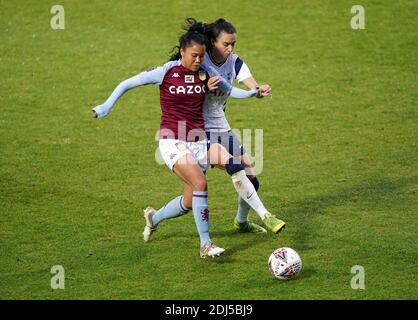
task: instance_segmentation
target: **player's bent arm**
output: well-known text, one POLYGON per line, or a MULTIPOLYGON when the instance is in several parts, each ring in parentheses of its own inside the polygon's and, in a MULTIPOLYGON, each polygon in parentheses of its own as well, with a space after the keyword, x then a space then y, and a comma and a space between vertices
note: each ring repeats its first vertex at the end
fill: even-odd
POLYGON ((250 89, 256 88, 260 88, 256 96, 257 98, 270 97, 271 97, 271 88, 270 86, 266 84, 263 85, 259 85, 252 75, 250 70, 246 63, 242 61, 242 64, 237 75, 236 74, 236 79, 239 83, 243 83, 244 85, 250 89))
POLYGON ((102 118, 106 116, 111 110, 116 102, 125 92, 138 86, 150 84, 160 83, 161 79, 164 75, 164 72, 162 68, 157 68, 151 71, 146 71, 139 74, 133 77, 123 81, 117 86, 109 97, 104 104, 95 107, 92 110, 93 117, 98 118, 102 118))
POLYGON ((234 87, 227 81, 222 77, 220 77, 219 88, 219 90, 224 92, 234 98, 239 99, 244 99, 252 97, 258 94, 259 91, 258 88, 253 88, 250 90, 245 90, 235 87, 234 87))
POLYGON ((241 81, 242 83, 250 89, 254 88, 259 87, 259 91, 257 95, 257 99, 258 98, 268 97, 271 96, 271 88, 270 86, 266 84, 262 85, 259 85, 255 79, 251 76, 251 77, 245 79, 241 81))
POLYGON ((259 86, 257 82, 253 77, 248 77, 250 78, 247 78, 241 81, 244 85, 250 89, 254 88, 259 86))

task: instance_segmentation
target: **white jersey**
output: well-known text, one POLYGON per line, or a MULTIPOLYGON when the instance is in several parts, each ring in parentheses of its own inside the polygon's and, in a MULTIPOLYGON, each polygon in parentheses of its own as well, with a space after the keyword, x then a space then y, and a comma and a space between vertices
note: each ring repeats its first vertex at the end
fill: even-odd
MULTIPOLYGON (((228 96, 228 95, 219 90, 214 91, 206 94, 204 102, 203 110, 205 125, 205 130, 218 129, 227 131, 231 129, 225 115, 225 108, 228 96)), ((214 63, 208 53, 206 51, 203 67, 207 69, 213 68, 227 81, 232 84, 235 79, 240 82, 252 76, 248 66, 235 54, 230 54, 226 61, 221 66, 214 63)))

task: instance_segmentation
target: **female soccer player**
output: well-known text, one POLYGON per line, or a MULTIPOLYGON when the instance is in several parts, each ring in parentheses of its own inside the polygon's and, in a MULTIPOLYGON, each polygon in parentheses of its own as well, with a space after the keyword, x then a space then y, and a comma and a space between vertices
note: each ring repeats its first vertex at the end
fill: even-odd
MULTIPOLYGON (((207 142, 204 129, 203 106, 206 90, 216 89, 241 99, 253 96, 257 93, 256 89, 247 91, 232 87, 229 83, 221 78, 215 78, 215 81, 208 82, 210 75, 215 74, 213 70, 202 68, 206 48, 207 38, 203 33, 202 24, 194 24, 179 39, 178 53, 172 60, 160 67, 143 72, 119 84, 105 103, 94 108, 92 112, 94 117, 101 118, 108 114, 120 96, 128 90, 138 86, 149 84, 158 84, 160 88, 160 103, 162 111, 159 146, 162 157, 167 165, 182 181, 186 189, 192 192, 184 195, 180 202, 174 203, 184 209, 192 208, 200 239, 200 254, 202 258, 218 256, 225 250, 212 243, 209 234, 209 214, 207 196, 207 183, 203 170, 207 169, 207 142)), ((238 169, 229 161, 231 157, 220 144, 212 146, 218 157, 211 162, 223 161, 225 167, 234 175, 238 169)), ((147 223, 149 233, 153 232, 153 223, 148 218, 147 223)), ((166 206, 173 206, 173 201, 170 201, 166 206)))
MULTIPOLYGON (((279 233, 285 226, 284 222, 268 212, 259 198, 257 194, 259 183, 251 165, 251 161, 238 139, 232 132, 225 115, 225 106, 229 95, 218 89, 207 92, 204 104, 204 112, 205 128, 211 147, 208 152, 209 159, 217 158, 218 148, 213 146, 221 143, 232 156, 228 161, 233 161, 236 169, 241 177, 237 180, 237 174, 231 174, 221 161, 210 161, 217 167, 225 170, 232 176, 234 185, 238 192, 238 206, 237 215, 234 221, 234 226, 241 232, 267 232, 264 228, 254 223, 247 221, 250 207, 256 211, 268 229, 275 233, 279 233), (237 189, 237 185, 241 185, 249 192, 244 192, 237 189)), ((211 69, 215 69, 223 78, 228 80, 231 86, 235 78, 251 89, 259 88, 257 96, 259 98, 271 96, 271 89, 269 85, 259 85, 252 76, 247 66, 233 51, 237 38, 235 28, 228 22, 223 19, 218 20, 205 26, 205 33, 209 41, 203 65, 211 69)), ((161 221, 179 216, 187 212, 187 203, 185 206, 171 205, 162 208, 156 212, 153 208, 149 207, 145 210, 145 217, 147 221, 152 221, 152 229, 146 225, 144 232, 144 240, 149 241, 151 235, 161 221)), ((196 19, 190 18, 186 20, 190 26, 196 23, 196 19)), ((172 201, 177 204, 183 202, 181 195, 172 201)), ((184 190, 184 195, 192 193, 191 189, 186 186, 184 190)), ((210 79, 216 85, 216 77, 210 79)))
MULTIPOLYGON (((203 65, 209 68, 214 68, 223 78, 228 80, 232 84, 235 79, 242 83, 250 89, 259 88, 259 92, 256 98, 271 97, 271 88, 268 84, 259 85, 253 77, 247 65, 233 52, 237 39, 237 32, 233 25, 224 19, 220 18, 214 22, 205 25, 205 34, 209 41, 203 65)), ((208 93, 204 103, 204 109, 205 129, 210 143, 220 143, 227 149, 229 153, 235 157, 239 157, 240 162, 245 168, 246 173, 257 192, 259 188, 259 182, 252 167, 250 157, 246 154, 245 150, 236 136, 232 131, 225 115, 225 110, 228 96, 221 91, 217 90, 208 93)), ((279 233, 285 226, 285 223, 269 213, 261 204, 254 206, 249 203, 239 195, 238 198, 238 208, 236 217, 234 223, 235 228, 242 232, 264 232, 267 230, 256 224, 248 221, 248 214, 251 207, 256 211, 266 226, 275 233, 279 233)))

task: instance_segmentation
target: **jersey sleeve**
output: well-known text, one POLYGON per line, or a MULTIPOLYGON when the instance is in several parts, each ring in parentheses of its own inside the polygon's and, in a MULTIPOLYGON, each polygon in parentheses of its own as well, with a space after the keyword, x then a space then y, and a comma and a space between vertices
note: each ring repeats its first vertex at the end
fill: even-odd
POLYGON ((118 99, 127 91, 138 86, 150 84, 161 84, 164 78, 166 72, 165 67, 158 67, 151 70, 145 71, 135 76, 121 82, 114 90, 105 103, 92 109, 97 115, 98 119, 99 118, 105 117, 111 110, 118 99))
POLYGON ((233 87, 231 83, 230 83, 219 74, 217 70, 216 70, 212 67, 207 68, 207 70, 209 77, 219 76, 218 77, 220 78, 219 89, 221 91, 229 95, 233 87))
POLYGON ((230 96, 237 99, 243 99, 250 98, 256 95, 258 91, 257 87, 250 90, 245 90, 235 87, 233 87, 231 91, 230 96))
POLYGON ((165 75, 169 70, 175 66, 181 65, 180 64, 180 60, 173 60, 175 61, 170 61, 166 63, 162 66, 151 69, 141 73, 137 76, 140 76, 140 81, 144 84, 156 84, 161 85, 164 79, 165 75))
POLYGON ((239 58, 237 58, 235 65, 236 78, 239 83, 240 83, 246 79, 252 77, 252 75, 246 63, 244 62, 239 58))
POLYGON ((137 86, 141 85, 154 84, 159 84, 159 85, 163 82, 164 76, 167 71, 165 67, 164 66, 162 67, 158 67, 142 72, 136 76, 136 80, 137 86))

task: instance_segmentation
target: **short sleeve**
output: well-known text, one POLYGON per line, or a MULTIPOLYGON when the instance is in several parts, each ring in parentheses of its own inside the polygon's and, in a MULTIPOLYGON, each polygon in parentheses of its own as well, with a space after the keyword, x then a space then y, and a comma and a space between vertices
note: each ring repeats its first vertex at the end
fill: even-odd
POLYGON ((142 85, 147 84, 161 84, 164 78, 166 71, 164 67, 156 67, 142 72, 137 76, 140 84, 142 85))
POLYGON ((237 69, 237 62, 236 65, 236 77, 237 81, 241 83, 243 81, 248 78, 252 77, 252 75, 248 67, 245 62, 244 63, 241 59, 237 58, 237 60, 241 61, 241 63, 239 67, 239 69, 237 69))

